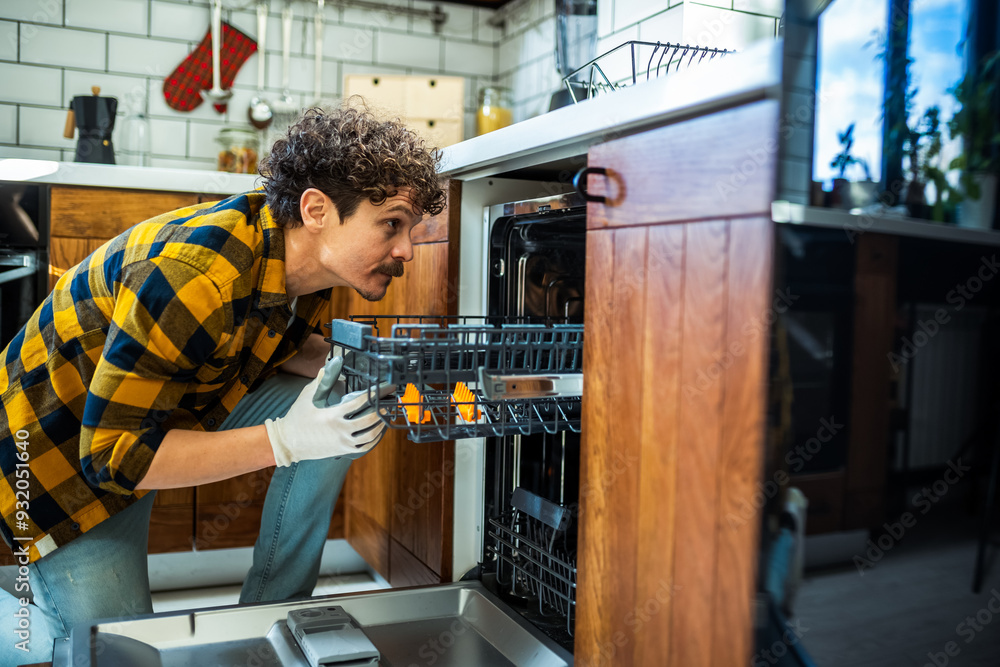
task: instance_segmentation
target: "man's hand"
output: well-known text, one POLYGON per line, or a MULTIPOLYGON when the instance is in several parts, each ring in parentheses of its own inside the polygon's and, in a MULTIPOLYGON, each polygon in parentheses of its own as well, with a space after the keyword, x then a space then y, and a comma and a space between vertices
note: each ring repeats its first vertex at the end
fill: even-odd
MULTIPOLYGON (((343 358, 333 357, 314 380, 305 386, 285 417, 264 422, 277 466, 286 466, 298 461, 345 456, 356 458, 366 453, 378 443, 384 433, 386 426, 375 412, 366 389, 342 396, 336 391, 343 358)), ((384 384, 379 387, 379 396, 385 396, 395 389, 392 385, 384 384)))

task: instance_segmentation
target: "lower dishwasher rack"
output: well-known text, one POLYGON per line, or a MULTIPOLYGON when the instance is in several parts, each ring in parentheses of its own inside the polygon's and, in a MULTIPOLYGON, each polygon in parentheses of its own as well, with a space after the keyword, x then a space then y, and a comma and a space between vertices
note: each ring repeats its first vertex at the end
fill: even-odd
POLYGON ((413 442, 429 442, 474 437, 496 437, 580 430, 582 386, 583 324, 574 323, 528 322, 524 318, 380 316, 333 320, 329 339, 335 354, 344 355, 343 371, 349 391, 368 390, 372 403, 390 428, 406 430, 413 442), (394 393, 380 397, 377 386, 386 382, 396 386, 394 393))

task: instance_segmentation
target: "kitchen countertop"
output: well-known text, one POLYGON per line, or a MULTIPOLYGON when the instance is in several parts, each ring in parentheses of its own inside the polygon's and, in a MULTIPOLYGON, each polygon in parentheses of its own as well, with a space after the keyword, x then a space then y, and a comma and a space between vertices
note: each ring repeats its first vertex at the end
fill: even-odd
POLYGON ((443 149, 444 169, 451 177, 463 180, 476 179, 532 167, 541 164, 585 155, 591 145, 701 113, 708 109, 720 109, 760 99, 781 99, 782 40, 772 40, 755 44, 743 52, 703 63, 538 116, 443 149))
POLYGON ((38 160, 0 158, 0 181, 27 182, 66 185, 199 193, 228 195, 253 189, 258 185, 260 176, 201 170, 124 166, 38 160))

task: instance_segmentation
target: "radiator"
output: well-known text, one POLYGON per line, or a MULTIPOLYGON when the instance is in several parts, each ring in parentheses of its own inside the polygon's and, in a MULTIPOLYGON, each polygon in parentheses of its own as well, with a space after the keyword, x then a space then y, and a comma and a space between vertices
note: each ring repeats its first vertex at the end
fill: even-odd
MULTIPOLYGON (((965 441, 975 429, 980 349, 987 309, 967 304, 958 312, 953 305, 937 304, 916 304, 914 327, 906 338, 914 347, 904 349, 904 358, 909 357, 902 369, 911 376, 909 420, 908 425, 910 440, 908 467, 912 469, 940 467, 957 454, 965 441), (932 335, 921 335, 920 322, 930 325, 939 309, 944 309, 950 318, 932 335)), ((901 469, 904 453, 897 448, 896 469, 901 469)), ((903 406, 906 400, 905 390, 901 389, 903 406)))

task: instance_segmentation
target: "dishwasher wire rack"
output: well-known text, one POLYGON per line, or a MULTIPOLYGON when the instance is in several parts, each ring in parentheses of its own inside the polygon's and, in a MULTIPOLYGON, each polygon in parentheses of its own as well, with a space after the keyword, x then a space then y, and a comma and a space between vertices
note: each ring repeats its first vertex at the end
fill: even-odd
POLYGON ((700 63, 707 58, 711 60, 735 52, 731 50, 667 42, 653 42, 629 40, 599 56, 565 76, 562 80, 575 103, 588 98, 636 84, 642 79, 647 80, 678 71, 682 66, 686 68, 700 63), (624 60, 627 55, 628 63, 624 60))
POLYGON ((580 430, 581 394, 563 391, 567 378, 582 378, 583 324, 531 320, 526 318, 378 316, 332 321, 329 341, 344 358, 343 371, 349 391, 366 390, 384 422, 391 428, 405 430, 413 442, 428 442, 473 437, 495 437, 580 430), (507 397, 497 397, 494 384, 488 380, 502 372, 508 390, 515 390, 507 397), (377 388, 386 382, 396 386, 396 391, 380 398, 377 388), (518 391, 518 378, 523 387, 549 386, 549 391, 518 391))
POLYGON ((540 615, 565 618, 568 634, 573 635, 576 598, 577 569, 575 560, 566 548, 565 531, 551 527, 521 509, 515 509, 499 516, 490 518, 487 551, 496 558, 496 576, 498 584, 517 597, 535 599, 540 615))

